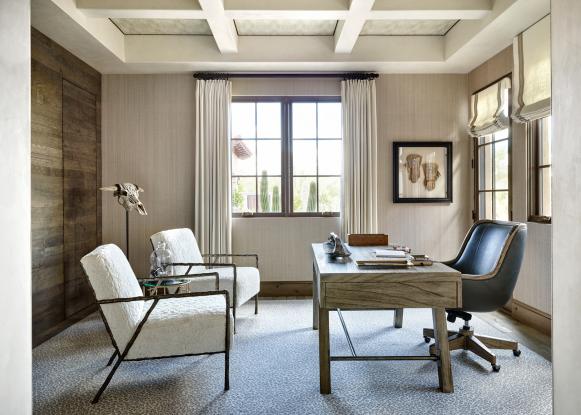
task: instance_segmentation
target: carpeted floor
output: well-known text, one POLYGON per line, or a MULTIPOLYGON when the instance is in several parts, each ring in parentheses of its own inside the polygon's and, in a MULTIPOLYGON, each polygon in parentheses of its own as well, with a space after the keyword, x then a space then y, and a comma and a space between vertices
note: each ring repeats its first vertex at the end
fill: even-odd
MULTIPOLYGON (((311 300, 263 300, 259 315, 255 316, 250 303, 239 311, 238 329, 231 356, 230 391, 223 393, 223 355, 194 357, 123 363, 98 404, 91 406, 90 401, 107 375, 106 363, 113 350, 100 318, 95 314, 78 323, 36 348, 33 353, 34 412, 40 414, 319 414, 327 413, 346 414, 551 414, 551 363, 521 345, 522 354, 518 359, 509 351, 498 351, 501 372, 493 373, 488 363, 464 351, 452 352, 455 394, 439 394, 435 362, 332 362, 333 394, 325 396, 319 394, 318 371, 318 333, 312 330, 311 300)), ((392 311, 343 312, 358 354, 422 354, 428 351, 421 334, 421 328, 431 326, 430 310, 405 310, 403 329, 392 329, 392 311)), ((332 313, 332 354, 349 354, 348 348, 336 313, 332 313)), ((503 334, 475 317, 474 324, 478 332, 504 338, 503 334)))

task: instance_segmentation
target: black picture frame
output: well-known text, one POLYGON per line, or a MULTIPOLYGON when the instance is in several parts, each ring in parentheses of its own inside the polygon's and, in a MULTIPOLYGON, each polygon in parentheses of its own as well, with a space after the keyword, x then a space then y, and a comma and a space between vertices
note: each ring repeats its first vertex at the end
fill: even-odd
MULTIPOLYGON (((399 141, 393 143, 393 173, 393 203, 453 203, 453 147, 451 141, 399 141), (412 197, 400 196, 400 177, 402 173, 400 166, 400 150, 403 148, 416 148, 429 149, 430 147, 442 149, 441 148, 445 149, 445 159, 446 172, 441 176, 445 181, 445 197, 412 197)), ((422 168, 420 168, 420 177, 423 178, 424 173, 422 168)), ((406 174, 404 169, 403 174, 406 174)))

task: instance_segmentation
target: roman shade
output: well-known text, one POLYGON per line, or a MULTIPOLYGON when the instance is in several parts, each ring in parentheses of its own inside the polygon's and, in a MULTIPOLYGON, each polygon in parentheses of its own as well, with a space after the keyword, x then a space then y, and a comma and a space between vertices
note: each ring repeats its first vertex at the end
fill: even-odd
POLYGON ((484 136, 509 127, 510 121, 509 117, 508 104, 509 89, 511 88, 511 82, 510 78, 506 77, 486 88, 472 95, 471 102, 471 114, 469 126, 469 134, 475 137, 484 136))
POLYGON ((547 16, 515 38, 513 44, 514 66, 513 112, 512 118, 519 122, 526 122, 549 116, 551 112, 551 70, 550 47, 550 16, 547 16))

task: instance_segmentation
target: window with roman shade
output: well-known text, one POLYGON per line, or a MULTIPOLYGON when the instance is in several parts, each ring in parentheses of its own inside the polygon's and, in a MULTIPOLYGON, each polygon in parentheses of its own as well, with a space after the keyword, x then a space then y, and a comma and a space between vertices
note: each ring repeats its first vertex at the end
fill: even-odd
POLYGON ((550 14, 514 38, 513 44, 514 66, 513 78, 514 82, 513 91, 513 119, 519 122, 527 122, 537 120, 549 116, 551 112, 551 70, 550 47, 550 14))
POLYGON ((510 78, 506 77, 492 85, 472 95, 471 100, 471 114, 469 126, 469 133, 474 137, 479 137, 491 134, 510 127, 509 111, 508 106, 509 102, 509 91, 511 87, 511 82, 510 78))

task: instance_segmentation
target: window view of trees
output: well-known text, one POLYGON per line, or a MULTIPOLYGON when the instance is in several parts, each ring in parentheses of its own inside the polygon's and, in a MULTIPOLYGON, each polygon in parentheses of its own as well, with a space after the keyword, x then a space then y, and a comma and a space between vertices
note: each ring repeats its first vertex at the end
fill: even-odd
POLYGON ((341 129, 341 105, 338 99, 315 98, 311 100, 287 98, 268 98, 264 100, 235 100, 232 105, 232 206, 234 214, 278 215, 338 213, 340 208, 340 193, 342 154, 341 129))

